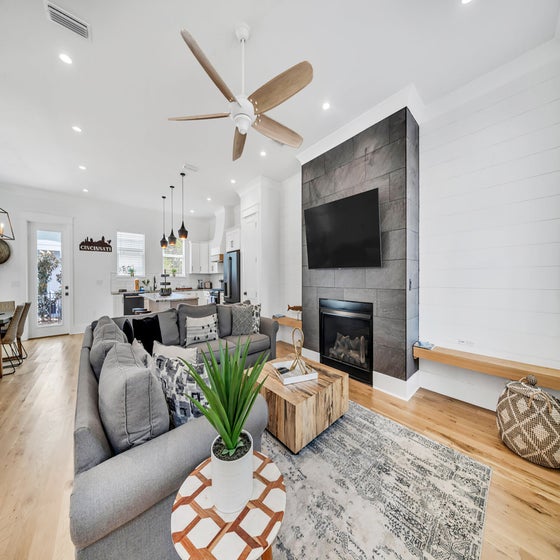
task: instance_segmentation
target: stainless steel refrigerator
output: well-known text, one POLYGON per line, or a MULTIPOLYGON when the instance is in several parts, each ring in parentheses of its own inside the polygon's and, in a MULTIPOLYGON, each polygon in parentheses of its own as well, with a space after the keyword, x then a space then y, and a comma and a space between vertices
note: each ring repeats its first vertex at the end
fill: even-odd
POLYGON ((240 250, 227 252, 224 259, 224 303, 236 303, 240 302, 240 292, 241 288, 240 283, 240 250))

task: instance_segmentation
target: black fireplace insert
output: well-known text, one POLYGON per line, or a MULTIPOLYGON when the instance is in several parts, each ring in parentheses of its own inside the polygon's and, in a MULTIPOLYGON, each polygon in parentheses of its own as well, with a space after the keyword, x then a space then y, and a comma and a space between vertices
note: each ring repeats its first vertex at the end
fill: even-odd
POLYGON ((373 357, 373 304, 364 302, 358 302, 320 298, 319 302, 320 318, 320 362, 346 372, 353 378, 368 384, 372 385, 373 357))

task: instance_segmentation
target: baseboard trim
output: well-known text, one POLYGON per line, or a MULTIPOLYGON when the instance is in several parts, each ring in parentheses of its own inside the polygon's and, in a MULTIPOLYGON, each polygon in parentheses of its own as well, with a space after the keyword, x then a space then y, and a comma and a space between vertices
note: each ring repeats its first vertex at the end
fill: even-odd
MULTIPOLYGON (((420 387, 420 379, 418 374, 414 374, 407 382, 375 371, 373 373, 373 388, 405 401, 409 401, 420 387)), ((320 353, 304 348, 302 352, 303 357, 320 363, 320 353)))

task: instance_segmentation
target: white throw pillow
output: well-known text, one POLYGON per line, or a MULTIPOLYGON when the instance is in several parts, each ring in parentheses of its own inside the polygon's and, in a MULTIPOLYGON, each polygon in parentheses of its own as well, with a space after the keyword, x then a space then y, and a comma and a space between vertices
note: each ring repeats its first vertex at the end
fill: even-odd
POLYGON ((187 316, 186 321, 186 347, 203 342, 207 342, 218 339, 218 319, 217 312, 211 315, 203 317, 193 317, 187 316))
POLYGON ((157 341, 154 341, 153 350, 153 357, 162 356, 173 359, 182 358, 186 361, 192 364, 197 364, 197 348, 186 348, 179 346, 167 346, 162 344, 157 341))

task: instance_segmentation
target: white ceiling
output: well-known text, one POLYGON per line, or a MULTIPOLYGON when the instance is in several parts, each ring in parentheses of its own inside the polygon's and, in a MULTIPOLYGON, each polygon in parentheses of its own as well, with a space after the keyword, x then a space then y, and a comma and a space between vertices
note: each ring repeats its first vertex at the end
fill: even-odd
MULTIPOLYGON (((190 31, 234 93, 240 90, 240 48, 234 34, 235 24, 245 20, 252 28, 246 54, 246 89, 250 92, 300 60, 309 60, 315 69, 313 83, 268 115, 303 135, 305 149, 410 83, 414 83, 426 104, 554 37, 560 6, 560 0, 474 0, 464 7, 459 0, 216 0, 212 1, 154 0, 60 0, 57 4, 92 25, 90 42, 47 20, 44 0, 0 0, 0 183, 31 186, 160 210, 161 194, 169 194, 169 184, 180 186, 179 172, 186 161, 200 169, 186 178, 186 207, 195 209, 197 216, 211 215, 218 206, 237 203, 235 189, 261 174, 280 181, 297 172, 296 150, 281 146, 250 129, 242 159, 231 162, 233 123, 228 119, 197 122, 167 122, 169 116, 228 111, 228 104, 189 52, 178 32, 183 27, 190 31), (75 61, 69 67, 58 60, 58 53, 67 52, 75 61), (321 108, 322 101, 329 100, 332 108, 325 113, 321 108), (84 129, 81 135, 70 130, 75 123, 84 129), (266 159, 259 156, 261 148, 268 152, 266 159)), ((180 201, 180 188, 175 191, 176 210, 180 201)))

